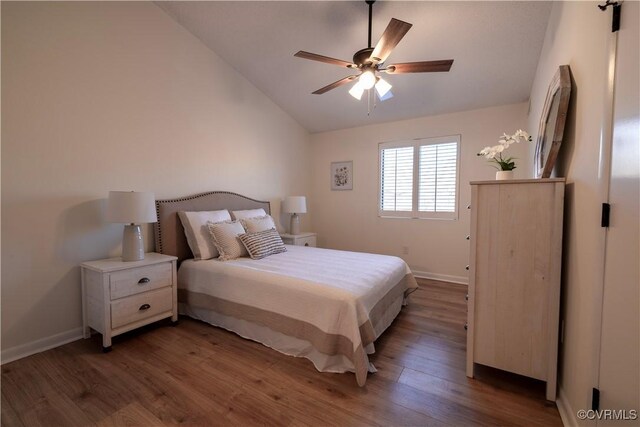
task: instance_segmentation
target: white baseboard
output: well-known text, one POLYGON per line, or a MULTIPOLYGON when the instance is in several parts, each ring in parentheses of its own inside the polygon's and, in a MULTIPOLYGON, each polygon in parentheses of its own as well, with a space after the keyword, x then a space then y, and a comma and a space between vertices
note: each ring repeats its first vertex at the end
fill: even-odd
MULTIPOLYGON (((80 327, 68 331, 27 343, 6 349, 2 349, 0 353, 0 364, 4 364, 38 353, 75 341, 83 337, 82 328, 80 327)), ((468 277, 447 275, 420 271, 412 271, 414 275, 419 278, 424 278, 449 282, 460 284, 468 284, 468 277)))
POLYGON ((1 364, 4 364, 38 353, 57 347, 82 338, 83 337, 82 328, 80 327, 74 329, 27 343, 6 349, 2 349, 0 356, 1 364))
POLYGON ((564 426, 567 427, 575 427, 579 425, 579 423, 576 417, 576 413, 571 406, 562 387, 559 387, 556 403, 559 412, 564 426))
POLYGON ((455 283, 460 284, 468 285, 468 277, 462 276, 457 276, 440 274, 421 271, 411 270, 415 277, 442 281, 455 283))

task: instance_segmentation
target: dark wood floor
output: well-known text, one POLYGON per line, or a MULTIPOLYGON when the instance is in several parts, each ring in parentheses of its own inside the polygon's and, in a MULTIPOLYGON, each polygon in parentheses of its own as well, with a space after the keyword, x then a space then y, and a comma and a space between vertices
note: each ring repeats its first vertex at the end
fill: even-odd
POLYGON ((465 286, 421 279, 421 288, 412 295, 412 301, 376 344, 376 354, 371 358, 379 372, 370 376, 364 388, 357 387, 354 374, 318 373, 309 361, 282 355, 268 348, 207 324, 183 318, 178 326, 156 325, 115 338, 112 353, 101 354, 99 336, 79 341, 2 366, 2 393, 1 420, 3 426, 144 425, 414 425, 419 426, 466 425, 562 425, 556 406, 544 400, 544 383, 486 368, 478 369, 476 380, 465 377, 465 286))

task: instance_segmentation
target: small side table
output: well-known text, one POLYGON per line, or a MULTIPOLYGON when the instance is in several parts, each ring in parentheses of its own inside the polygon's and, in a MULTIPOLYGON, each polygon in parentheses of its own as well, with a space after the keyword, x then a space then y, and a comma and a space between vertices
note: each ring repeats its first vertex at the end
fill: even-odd
POLYGON ((285 244, 293 245, 302 246, 316 247, 317 243, 317 234, 312 232, 304 232, 295 235, 291 234, 282 234, 280 235, 282 239, 285 244))
POLYGON ((177 302, 177 257, 147 252, 143 261, 123 262, 120 257, 86 262, 81 265, 83 316, 83 338, 90 338, 92 328, 103 335, 103 351, 108 352, 111 348, 112 337, 162 319, 170 317, 174 323, 178 321, 177 302))

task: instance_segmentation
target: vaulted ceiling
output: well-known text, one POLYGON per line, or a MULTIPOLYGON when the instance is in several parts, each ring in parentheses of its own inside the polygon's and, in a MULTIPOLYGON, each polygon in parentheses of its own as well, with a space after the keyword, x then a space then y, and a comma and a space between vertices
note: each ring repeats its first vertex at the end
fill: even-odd
POLYGON ((348 94, 350 83, 322 95, 311 95, 312 91, 353 73, 349 69, 293 57, 299 49, 351 61, 354 53, 367 45, 368 8, 364 1, 263 1, 201 2, 165 1, 155 3, 197 37, 280 106, 310 132, 316 132, 527 101, 543 42, 551 6, 550 2, 504 1, 492 2, 378 1, 373 6, 373 41, 374 46, 392 17, 414 24, 388 59, 386 63, 446 59, 456 60, 449 73, 383 75, 393 86, 393 98, 381 103, 368 115, 366 100, 357 101, 348 94))

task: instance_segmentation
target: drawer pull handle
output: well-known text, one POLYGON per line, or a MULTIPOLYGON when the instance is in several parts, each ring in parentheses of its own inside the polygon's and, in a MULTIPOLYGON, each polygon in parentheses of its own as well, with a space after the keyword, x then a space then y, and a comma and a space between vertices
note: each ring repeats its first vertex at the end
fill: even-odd
POLYGON ((468 265, 464 268, 467 270, 469 270, 470 266, 468 265))
POLYGON ((464 327, 465 330, 468 330, 468 324, 469 323, 465 322, 464 327))
POLYGON ((146 277, 142 277, 144 278, 141 278, 138 282, 139 285, 143 285, 149 283, 150 281, 150 279, 146 277))
POLYGON ((148 304, 144 304, 140 306, 139 311, 144 311, 150 309, 151 306, 148 304))
POLYGON ((471 210, 469 209, 471 209, 471 205, 469 205, 471 204, 467 205, 467 209, 471 210))
POLYGON ((470 235, 468 235, 464 238, 467 240, 470 240, 470 235))
POLYGON ((306 243, 303 245, 308 247, 309 245, 309 243, 306 243))
POLYGON ((469 294, 466 294, 465 296, 465 300, 468 301, 469 299, 469 294))

